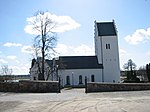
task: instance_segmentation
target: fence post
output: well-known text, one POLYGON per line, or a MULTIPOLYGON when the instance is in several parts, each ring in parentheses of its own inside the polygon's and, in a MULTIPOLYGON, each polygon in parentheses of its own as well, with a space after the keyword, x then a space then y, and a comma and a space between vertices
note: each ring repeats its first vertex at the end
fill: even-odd
POLYGON ((61 93, 61 87, 60 80, 60 76, 59 79, 59 83, 58 81, 59 85, 58 83, 59 88, 57 89, 59 89, 58 93, 61 93))
POLYGON ((87 93, 87 77, 85 75, 85 93, 87 93))

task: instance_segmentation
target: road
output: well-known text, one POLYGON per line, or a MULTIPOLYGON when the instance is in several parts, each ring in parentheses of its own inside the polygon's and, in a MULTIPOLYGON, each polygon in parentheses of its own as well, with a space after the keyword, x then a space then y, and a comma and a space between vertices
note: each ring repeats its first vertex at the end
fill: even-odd
POLYGON ((84 89, 72 89, 70 90, 64 90, 63 89, 61 93, 4 93, 0 92, 0 112, 150 112, 150 91, 139 91, 119 92, 108 92, 90 93, 86 94, 84 93, 84 89))

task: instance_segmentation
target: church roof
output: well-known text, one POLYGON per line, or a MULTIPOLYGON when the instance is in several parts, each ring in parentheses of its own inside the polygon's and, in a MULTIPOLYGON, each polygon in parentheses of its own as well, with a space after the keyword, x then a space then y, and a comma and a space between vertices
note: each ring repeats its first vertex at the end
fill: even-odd
POLYGON ((98 32, 98 36, 113 36, 117 35, 116 29, 114 23, 115 22, 99 22, 101 23, 96 23, 97 25, 98 32))
MULTIPOLYGON (((102 69, 103 67, 103 65, 102 64, 98 64, 97 56, 60 56, 59 59, 60 63, 61 61, 64 66, 64 69, 102 69)), ((61 67, 58 68, 61 69, 61 67)))
POLYGON ((98 61, 97 56, 60 56, 59 59, 53 60, 49 60, 47 59, 45 60, 46 62, 49 66, 49 67, 54 68, 52 67, 58 65, 58 69, 103 69, 103 65, 102 64, 98 64, 98 61))

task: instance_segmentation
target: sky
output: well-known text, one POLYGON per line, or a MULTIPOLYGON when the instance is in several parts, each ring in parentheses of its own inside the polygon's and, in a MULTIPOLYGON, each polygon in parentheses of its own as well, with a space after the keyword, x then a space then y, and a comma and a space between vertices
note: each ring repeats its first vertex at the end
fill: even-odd
POLYGON ((44 11, 48 11, 56 21, 60 23, 60 26, 56 29, 57 35, 57 45, 55 49, 59 53, 56 55, 94 55, 94 22, 95 20, 100 22, 116 20, 115 21, 118 33, 119 56, 120 58, 120 69, 130 58, 137 65, 137 69, 142 66, 150 62, 150 12, 150 0, 0 0, 0 36, 0 66, 6 65, 13 70, 13 74, 18 75, 25 74, 29 74, 29 70, 31 65, 31 61, 33 57, 31 52, 34 37, 36 36, 34 32, 31 31, 29 24, 30 20, 33 18, 35 13, 39 10, 44 11))

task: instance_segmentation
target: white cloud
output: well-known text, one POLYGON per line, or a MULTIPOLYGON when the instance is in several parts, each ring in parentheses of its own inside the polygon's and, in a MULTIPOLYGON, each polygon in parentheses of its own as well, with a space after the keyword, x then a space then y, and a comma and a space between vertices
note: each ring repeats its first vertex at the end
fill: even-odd
POLYGON ((75 48, 74 47, 74 51, 76 55, 94 55, 94 51, 93 48, 91 48, 88 46, 84 44, 83 44, 79 46, 75 48))
POLYGON ((8 63, 6 60, 2 59, 0 59, 0 63, 4 64, 8 63))
POLYGON ((123 70, 124 69, 123 66, 126 62, 128 58, 129 60, 131 58, 129 54, 126 50, 119 48, 119 52, 120 62, 120 68, 123 70))
POLYGON ((14 60, 16 60, 17 57, 15 56, 7 56, 7 59, 14 60))
POLYGON ((7 56, 6 58, 10 60, 12 60, 16 62, 18 64, 21 62, 17 60, 17 57, 12 55, 13 56, 7 56))
MULTIPOLYGON (((80 28, 80 24, 78 23, 70 17, 68 16, 59 16, 52 14, 48 12, 46 12, 43 17, 44 18, 48 17, 52 22, 52 24, 48 26, 48 29, 46 30, 51 30, 53 32, 63 32, 78 28, 79 26, 80 28)), ((26 33, 32 34, 36 34, 36 35, 40 33, 41 32, 37 31, 40 30, 40 27, 38 29, 38 30, 35 30, 33 25, 32 25, 35 20, 37 21, 38 20, 38 21, 41 19, 39 19, 41 16, 42 15, 38 15, 36 19, 36 16, 30 17, 26 19, 28 20, 26 20, 28 24, 29 25, 26 25, 24 29, 26 33)), ((37 26, 41 26, 40 25, 40 22, 37 22, 36 25, 37 26)))
POLYGON ((78 46, 74 46, 62 44, 58 44, 56 48, 55 49, 58 54, 58 55, 65 56, 71 56, 72 55, 76 56, 79 55, 77 56, 82 55, 82 56, 85 55, 94 55, 94 48, 90 48, 90 47, 84 44, 82 44, 78 46))
POLYGON ((15 60, 15 61, 18 65, 20 62, 21 61, 15 60))
POLYGON ((19 43, 12 43, 8 42, 2 45, 8 47, 14 47, 12 46, 16 47, 19 47, 23 45, 19 43))
POLYGON ((150 39, 150 28, 147 28, 147 30, 143 29, 139 29, 135 31, 132 35, 127 35, 125 38, 126 41, 130 44, 134 44, 135 45, 141 43, 139 42, 144 42, 149 39, 150 39))
POLYGON ((33 52, 33 47, 31 46, 23 46, 21 50, 23 53, 32 54, 33 52))
MULTIPOLYGON (((73 46, 59 43, 59 45, 58 43, 55 49, 55 50, 57 54, 58 55, 65 56, 69 55, 67 56, 74 55, 94 55, 94 48, 90 48, 90 47, 84 44, 82 44, 78 46, 73 46)), ((31 46, 23 46, 21 50, 23 53, 34 54, 34 48, 31 46)))
POLYGON ((129 55, 130 54, 126 53, 128 52, 120 48, 119 51, 119 56, 121 57, 129 55))
POLYGON ((18 66, 11 66, 9 67, 13 70, 13 74, 17 75, 28 74, 29 68, 22 67, 18 66))
POLYGON ((150 52, 148 52, 147 51, 146 56, 150 56, 150 52))
POLYGON ((64 55, 64 54, 68 54, 69 50, 69 47, 67 45, 63 44, 58 44, 56 48, 55 47, 55 51, 59 54, 64 55))
POLYGON ((17 75, 28 74, 29 74, 29 70, 30 66, 29 64, 17 64, 19 65, 9 66, 9 69, 10 67, 13 71, 13 74, 17 75))

